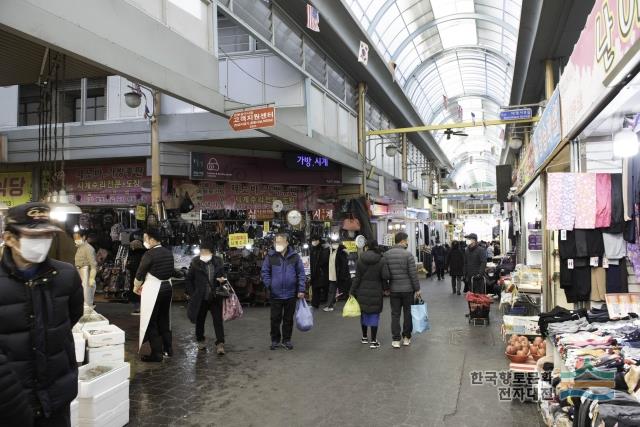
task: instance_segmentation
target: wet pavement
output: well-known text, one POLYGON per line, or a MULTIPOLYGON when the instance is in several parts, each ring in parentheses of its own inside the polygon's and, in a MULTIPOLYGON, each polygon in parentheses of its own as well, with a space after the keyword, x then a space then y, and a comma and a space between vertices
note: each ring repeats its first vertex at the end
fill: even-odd
MULTIPOLYGON (((269 351, 269 309, 262 307, 245 308, 245 317, 225 324, 227 356, 220 357, 215 354, 213 340, 209 342, 209 352, 198 351, 194 339, 194 327, 187 319, 185 305, 175 304, 172 310, 174 357, 159 364, 137 362, 138 317, 130 315, 131 306, 115 303, 98 303, 97 310, 126 331, 127 360, 132 363, 130 426, 461 426, 493 426, 526 427, 543 425, 535 403, 501 402, 498 397, 498 388, 492 385, 471 386, 470 371, 504 371, 508 366, 500 336, 499 314, 494 306, 491 326, 469 326, 465 317, 467 306, 463 296, 452 295, 448 277, 445 281, 423 280, 422 287, 428 304, 432 331, 414 337, 411 348, 391 349, 389 304, 386 299, 379 334, 382 347, 374 351, 360 343, 359 319, 343 319, 339 308, 332 313, 316 312, 314 330, 304 333, 294 331, 294 351, 269 351)), ((206 327, 206 337, 213 337, 213 326, 209 316, 206 327)))

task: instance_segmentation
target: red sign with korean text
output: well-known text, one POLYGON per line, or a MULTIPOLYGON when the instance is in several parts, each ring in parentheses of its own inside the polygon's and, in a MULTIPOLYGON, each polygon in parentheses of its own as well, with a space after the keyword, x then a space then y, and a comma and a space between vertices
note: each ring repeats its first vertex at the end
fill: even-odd
POLYGON ((99 165, 80 167, 65 167, 65 183, 71 202, 81 205, 133 205, 151 203, 151 177, 146 176, 146 166, 142 163, 136 164, 99 165))
POLYGON ((271 127, 275 126, 275 107, 264 107, 260 108, 236 112, 229 118, 229 124, 234 131, 238 131, 261 128, 271 127))

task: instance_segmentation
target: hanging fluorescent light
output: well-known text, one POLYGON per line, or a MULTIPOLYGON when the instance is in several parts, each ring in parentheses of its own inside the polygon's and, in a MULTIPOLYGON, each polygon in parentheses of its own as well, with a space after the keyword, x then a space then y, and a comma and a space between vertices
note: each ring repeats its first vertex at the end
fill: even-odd
POLYGON ((511 138, 509 142, 509 147, 514 150, 519 150, 522 146, 522 139, 518 138, 511 138))
POLYGON ((48 196, 48 204, 50 208, 51 212, 50 214, 53 219, 62 222, 66 221, 68 214, 82 214, 81 210, 78 206, 71 203, 69 201, 68 195, 63 188, 59 193, 55 191, 48 196))
POLYGON ((392 144, 385 146, 385 151, 388 157, 393 157, 397 154, 398 150, 398 148, 396 145, 392 144))
POLYGON ((632 129, 628 128, 623 128, 618 132, 614 135, 613 142, 613 151, 614 157, 623 157, 621 158, 631 157, 637 154, 639 149, 638 142, 638 138, 636 134, 632 129))

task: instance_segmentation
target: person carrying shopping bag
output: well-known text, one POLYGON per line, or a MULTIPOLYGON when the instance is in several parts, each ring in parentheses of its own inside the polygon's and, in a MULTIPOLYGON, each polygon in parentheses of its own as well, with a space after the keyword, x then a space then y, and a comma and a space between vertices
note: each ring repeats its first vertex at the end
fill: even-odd
POLYGON ((392 321, 391 325, 392 333, 392 347, 397 349, 402 346, 409 346, 411 343, 411 336, 413 328, 411 310, 411 306, 415 298, 421 296, 420 285, 417 275, 417 270, 414 256, 407 250, 408 246, 408 235, 404 232, 398 232, 395 236, 395 245, 384 254, 384 258, 388 266, 390 277, 390 301, 392 313, 392 321), (402 313, 404 319, 401 333, 400 318, 402 313))
POLYGON ((224 299, 230 296, 229 290, 224 286, 225 282, 223 263, 221 259, 213 255, 214 243, 210 237, 205 237, 200 246, 200 254, 192 260, 186 278, 186 293, 190 296, 187 313, 190 321, 195 324, 195 334, 199 350, 206 350, 206 344, 204 332, 207 313, 211 311, 216 338, 216 353, 221 356, 225 354, 224 346, 225 340, 223 318, 223 307, 224 299))
POLYGON ((350 293, 355 297, 360 306, 361 314, 362 338, 361 340, 362 344, 369 344, 370 349, 376 349, 380 347, 380 343, 377 339, 377 334, 380 315, 383 307, 383 293, 389 290, 388 282, 389 276, 389 272, 388 267, 380 251, 377 240, 370 240, 365 247, 365 251, 360 257, 357 263, 355 279, 350 293), (368 331, 370 327, 371 334, 369 338, 368 331))

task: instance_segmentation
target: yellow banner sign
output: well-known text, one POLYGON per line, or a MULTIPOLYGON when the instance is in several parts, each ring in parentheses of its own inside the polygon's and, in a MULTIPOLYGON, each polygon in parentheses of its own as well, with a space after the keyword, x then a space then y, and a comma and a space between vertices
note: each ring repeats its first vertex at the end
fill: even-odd
POLYGON ((229 242, 229 247, 236 248, 240 248, 245 247, 248 243, 248 234, 246 233, 235 233, 233 234, 229 234, 228 238, 229 242))
POLYGON ((32 176, 31 172, 10 172, 6 173, 0 173, 0 201, 4 202, 9 207, 11 207, 30 202, 32 197, 32 176))
POLYGON ((353 253, 357 252, 357 246, 355 241, 343 241, 342 243, 346 248, 348 252, 353 253))
POLYGON ((268 221, 264 221, 263 225, 263 229, 264 233, 269 233, 270 231, 270 222, 268 221))
POLYGON ((136 206, 135 215, 135 219, 138 221, 144 221, 146 220, 146 216, 147 210, 145 205, 138 205, 136 206))

